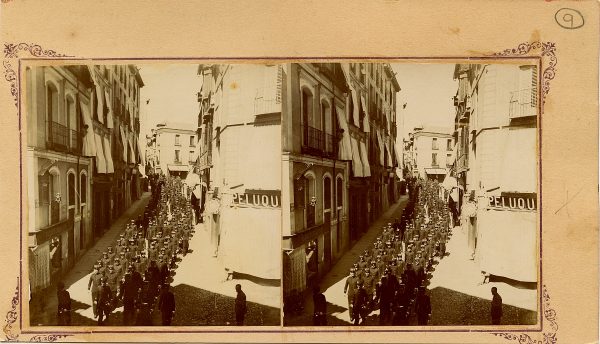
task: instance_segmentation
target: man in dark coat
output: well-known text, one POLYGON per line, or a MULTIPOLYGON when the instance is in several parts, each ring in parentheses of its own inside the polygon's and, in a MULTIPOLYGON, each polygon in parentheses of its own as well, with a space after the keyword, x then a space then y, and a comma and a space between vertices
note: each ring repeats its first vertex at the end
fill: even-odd
POLYGON ((112 311, 112 292, 110 288, 107 283, 107 279, 105 276, 101 281, 101 285, 99 293, 98 304, 97 308, 98 312, 98 325, 103 325, 105 319, 107 319, 109 315, 112 311))
POLYGON ((491 303, 491 312, 492 324, 495 325, 500 325, 501 323, 502 311, 502 299, 498 292, 496 287, 492 287, 491 290, 493 297, 491 303))
POLYGON ((352 308, 354 313, 353 317, 354 321, 354 325, 359 325, 359 320, 361 325, 365 323, 367 315, 367 304, 368 306, 367 294, 365 290, 362 286, 362 281, 359 280, 356 284, 354 293, 352 301, 352 308))
POLYGON ((313 320, 313 325, 318 326, 323 326, 327 325, 326 314, 327 303, 325 295, 320 291, 320 287, 316 286, 313 291, 313 303, 314 307, 313 320))
POLYGON ((57 310, 58 326, 66 326, 70 325, 71 321, 71 300, 69 292, 66 290, 63 282, 59 282, 57 286, 57 295, 58 303, 57 310))
POLYGON ((427 325, 431 314, 431 307, 430 298, 425 288, 421 287, 419 290, 416 301, 416 306, 415 306, 417 315, 418 325, 427 325))
POLYGON ((123 325, 129 325, 135 317, 135 309, 134 307, 136 298, 138 295, 138 287, 131 274, 133 269, 131 267, 125 276, 124 280, 121 284, 120 293, 119 298, 122 299, 124 308, 123 315, 123 325))
POLYGON ((162 326, 170 326, 173 316, 175 309, 175 298, 173 293, 169 289, 169 284, 164 284, 161 289, 161 294, 159 299, 158 308, 161 312, 162 318, 162 326))
POLYGON ((240 284, 236 284, 235 288, 237 295, 235 301, 235 310, 236 322, 237 326, 242 326, 244 322, 245 315, 247 311, 246 302, 246 295, 242 290, 242 288, 240 284))

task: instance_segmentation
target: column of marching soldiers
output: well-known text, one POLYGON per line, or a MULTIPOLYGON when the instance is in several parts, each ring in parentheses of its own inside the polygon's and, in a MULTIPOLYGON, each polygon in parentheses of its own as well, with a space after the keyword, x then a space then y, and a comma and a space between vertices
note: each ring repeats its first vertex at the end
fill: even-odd
POLYGON ((188 252, 190 238, 193 233, 192 212, 190 204, 183 195, 183 183, 178 179, 168 179, 161 178, 152 182, 152 196, 143 214, 128 224, 115 243, 107 248, 95 265, 87 287, 91 292, 94 317, 98 318, 98 325, 104 324, 112 312, 121 305, 123 306, 123 325, 153 326, 153 315, 157 310, 161 312, 163 325, 170 325, 175 309, 175 302, 173 294, 168 288, 180 257, 188 252))
POLYGON ((431 304, 427 289, 433 268, 446 253, 446 244, 451 234, 449 227, 449 213, 446 202, 440 197, 440 184, 434 181, 415 180, 409 184, 409 200, 402 214, 400 221, 396 220, 384 227, 382 233, 375 241, 372 249, 366 249, 351 269, 344 288, 348 298, 350 319, 355 325, 364 324, 367 317, 378 308, 379 312, 379 325, 409 325, 411 317, 415 313, 419 325, 427 325, 431 315, 431 304))

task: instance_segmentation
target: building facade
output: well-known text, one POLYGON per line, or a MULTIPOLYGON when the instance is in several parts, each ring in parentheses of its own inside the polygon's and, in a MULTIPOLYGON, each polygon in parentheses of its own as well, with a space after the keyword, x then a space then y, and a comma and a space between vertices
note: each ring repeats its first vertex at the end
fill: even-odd
POLYGON ((254 276, 264 279, 277 280, 281 278, 280 240, 282 208, 281 177, 281 120, 284 71, 281 65, 206 65, 199 65, 198 72, 203 82, 198 97, 200 108, 198 120, 198 135, 200 148, 198 152, 197 167, 202 188, 201 207, 204 211, 204 222, 211 234, 211 243, 215 255, 230 273, 235 272, 254 276))
POLYGON ((479 65, 461 64, 456 66, 454 76, 460 82, 455 99, 456 112, 454 137, 457 142, 455 171, 459 186, 464 192, 461 202, 462 224, 468 232, 469 245, 475 260, 486 274, 494 275, 527 282, 537 282, 539 249, 538 228, 538 172, 537 133, 539 98, 537 66, 509 64, 499 65, 479 65))
POLYGON ((397 161, 395 149, 396 135, 396 94, 400 88, 388 64, 299 63, 286 65, 286 77, 284 97, 283 142, 283 170, 284 196, 283 225, 284 297, 306 290, 315 285, 339 258, 368 228, 370 224, 398 198, 398 178, 395 172, 397 161))
POLYGON ((154 166, 154 173, 161 173, 173 177, 177 176, 183 179, 185 179, 195 163, 196 144, 197 144, 196 126, 192 124, 168 122, 158 124, 153 131, 149 149, 146 150, 151 162, 154 166))
POLYGON ((436 128, 430 127, 422 128, 415 128, 410 135, 411 139, 410 146, 410 152, 412 168, 412 175, 416 177, 420 177, 424 179, 436 180, 442 182, 453 163, 454 155, 454 140, 452 134, 452 129, 436 128))
POLYGON ((92 199, 90 191, 92 173, 92 153, 84 142, 87 132, 81 109, 89 109, 93 84, 89 72, 85 66, 70 66, 68 67, 48 67, 26 68, 25 73, 26 112, 27 124, 27 149, 25 155, 27 178, 29 249, 29 275, 31 290, 33 294, 49 286, 59 280, 66 269, 70 268, 82 251, 92 243, 91 208, 92 199))

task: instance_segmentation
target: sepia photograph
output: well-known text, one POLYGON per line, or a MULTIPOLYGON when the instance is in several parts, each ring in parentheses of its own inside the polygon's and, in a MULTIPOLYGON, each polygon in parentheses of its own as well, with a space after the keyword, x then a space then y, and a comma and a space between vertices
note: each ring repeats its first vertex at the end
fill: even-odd
POLYGON ((286 65, 282 127, 283 209, 282 257, 283 263, 284 326, 334 326, 345 325, 378 326, 534 325, 538 323, 539 234, 537 149, 539 94, 537 64, 510 61, 505 63, 296 63, 286 65))
POLYGON ((24 68, 26 140, 25 170, 27 189, 29 320, 31 326, 244 326, 280 325, 281 233, 281 95, 282 67, 277 65, 157 64, 35 65, 24 68))

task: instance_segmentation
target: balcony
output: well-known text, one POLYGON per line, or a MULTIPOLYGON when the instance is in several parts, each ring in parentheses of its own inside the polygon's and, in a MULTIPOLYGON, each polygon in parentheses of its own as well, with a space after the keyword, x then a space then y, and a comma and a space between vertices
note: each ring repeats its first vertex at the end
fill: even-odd
POLYGON ((532 88, 511 92, 510 97, 509 114, 509 118, 512 119, 533 116, 537 116, 537 92, 532 88))
POLYGON ((334 151, 333 142, 333 135, 326 133, 319 129, 306 125, 304 127, 304 135, 305 141, 303 145, 303 152, 310 154, 332 156, 334 151))
POLYGON ((56 150, 63 151, 67 151, 69 146, 69 129, 65 126, 53 121, 48 122, 49 135, 48 140, 49 148, 56 150))

